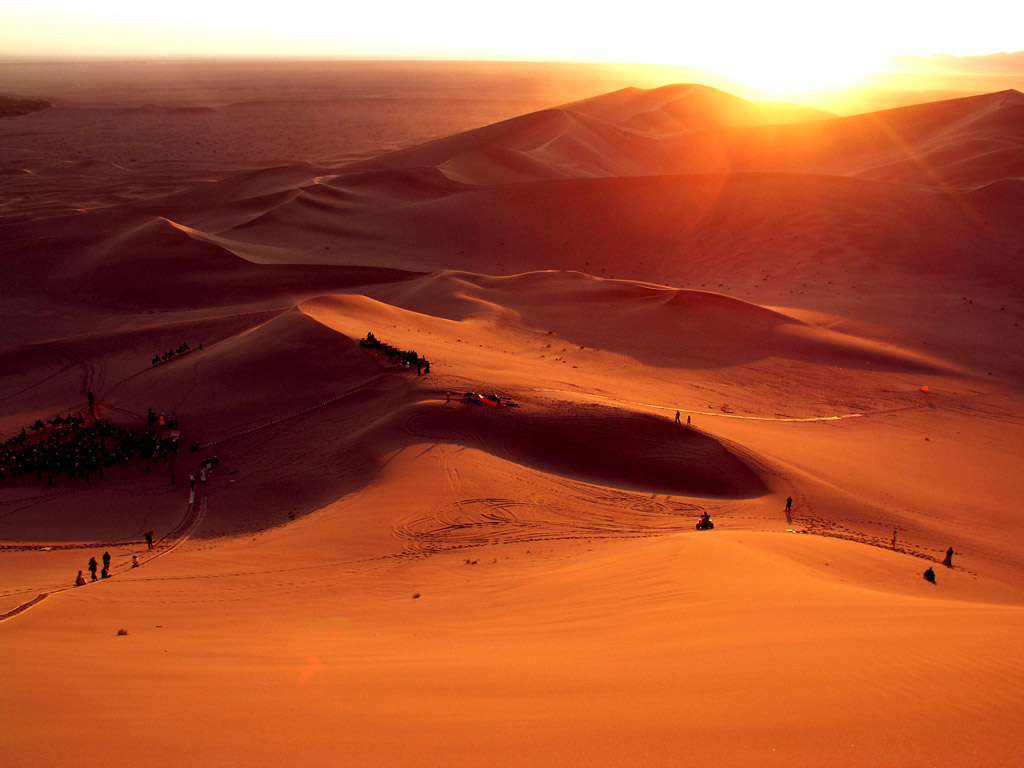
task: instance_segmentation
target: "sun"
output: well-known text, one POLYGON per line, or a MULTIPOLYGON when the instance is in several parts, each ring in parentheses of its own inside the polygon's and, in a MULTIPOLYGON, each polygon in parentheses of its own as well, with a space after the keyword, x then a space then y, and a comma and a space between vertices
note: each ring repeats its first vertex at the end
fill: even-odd
POLYGON ((767 61, 739 61, 715 66, 714 71, 724 78, 744 85, 765 97, 776 97, 852 87, 865 78, 872 69, 867 62, 854 60, 794 59, 786 57, 767 61))
POLYGON ((756 97, 773 99, 800 96, 818 92, 839 90, 854 87, 862 82, 873 72, 878 71, 878 59, 861 52, 802 47, 769 51, 748 51, 714 63, 708 67, 710 71, 756 97))
POLYGON ((869 37, 855 33, 857 21, 824 16, 825 11, 806 17, 791 17, 786 24, 777 23, 764 8, 761 15, 751 17, 743 27, 732 31, 727 45, 703 44, 693 52, 700 54, 700 64, 707 70, 750 94, 765 98, 775 98, 852 87, 880 68, 885 52, 869 37), (839 34, 839 29, 846 29, 851 35, 839 34))

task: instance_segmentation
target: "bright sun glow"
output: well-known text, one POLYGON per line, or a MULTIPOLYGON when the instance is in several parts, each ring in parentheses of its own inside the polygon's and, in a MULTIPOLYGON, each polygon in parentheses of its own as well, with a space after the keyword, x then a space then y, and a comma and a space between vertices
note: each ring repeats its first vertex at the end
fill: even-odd
POLYGON ((758 92, 761 96, 773 98, 816 91, 854 86, 876 67, 871 61, 858 57, 848 59, 809 56, 805 58, 783 58, 752 60, 741 58, 714 66, 712 70, 726 79, 746 86, 758 92))
POLYGON ((189 0, 166 3, 143 3, 133 0, 0 0, 0 50, 7 56, 270 56, 540 60, 659 64, 702 68, 766 97, 848 86, 877 67, 885 55, 949 53, 960 56, 1020 50, 1024 3, 1001 0, 975 0, 960 13, 944 12, 923 0, 860 0, 856 5, 824 3, 819 0, 722 0, 712 3, 665 3, 660 0, 632 0, 625 5, 563 0, 521 0, 511 5, 486 4, 476 0, 395 0, 389 3, 341 3, 329 0, 290 0, 286 4, 261 0, 246 4, 189 0))

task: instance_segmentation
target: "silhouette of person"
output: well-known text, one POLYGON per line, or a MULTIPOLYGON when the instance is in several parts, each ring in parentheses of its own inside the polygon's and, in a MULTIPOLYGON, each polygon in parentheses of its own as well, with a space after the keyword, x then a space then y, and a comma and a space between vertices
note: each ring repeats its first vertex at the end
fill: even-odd
POLYGON ((687 417, 687 424, 686 424, 688 428, 691 427, 691 423, 692 423, 690 414, 687 417))
POLYGON ((943 565, 952 568, 952 559, 954 552, 953 548, 949 547, 946 552, 945 557, 942 563, 943 565))
POLYGON ((103 567, 105 570, 109 568, 111 560, 111 556, 109 552, 105 552, 102 556, 103 567))
POLYGON ((75 583, 76 586, 82 586, 87 583, 82 570, 79 570, 75 583))
POLYGON ((88 394, 88 402, 90 413, 91 415, 95 415, 95 400, 94 395, 92 391, 88 391, 87 396, 88 394))
POLYGON ((891 544, 892 550, 896 548, 898 537, 898 530, 894 529, 892 535, 891 540, 891 544))
POLYGON ((923 575, 926 580, 933 584, 937 583, 936 582, 936 577, 933 569, 930 566, 924 573, 923 575))
POLYGON ((132 568, 136 568, 140 566, 140 564, 138 560, 137 555, 132 555, 132 568))
POLYGON ((148 549, 152 550, 154 547, 153 541, 154 531, 149 531, 145 533, 145 539, 147 543, 148 549))
POLYGON ((110 578, 110 574, 108 569, 104 568, 101 572, 101 578, 104 579, 110 578))
POLYGON ((90 559, 88 563, 88 568, 91 574, 91 580, 96 582, 97 577, 98 562, 93 555, 90 559))
POLYGON ((791 496, 787 498, 786 503, 785 511, 788 513, 792 511, 793 498, 791 496))
POLYGON ((681 424, 681 414, 679 410, 677 410, 675 414, 675 423, 677 424, 681 424))

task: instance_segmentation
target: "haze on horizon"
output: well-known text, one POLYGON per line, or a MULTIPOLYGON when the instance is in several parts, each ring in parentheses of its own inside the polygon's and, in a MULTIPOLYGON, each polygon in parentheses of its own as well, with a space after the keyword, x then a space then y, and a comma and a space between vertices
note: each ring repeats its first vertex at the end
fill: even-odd
POLYGON ((238 6, 186 0, 171 4, 142 4, 119 0, 97 0, 85 6, 72 0, 16 0, 0 8, 0 58, 71 57, 95 58, 244 56, 341 58, 566 61, 651 64, 697 67, 772 93, 854 85, 868 73, 881 71, 893 57, 943 54, 973 56, 1020 50, 1019 30, 1024 27, 1024 5, 1012 9, 1000 0, 980 0, 970 6, 971 16, 936 13, 931 3, 866 1, 855 9, 794 0, 770 3, 728 2, 711 5, 686 4, 671 8, 646 0, 632 3, 628 15, 619 8, 577 3, 555 4, 533 0, 495 8, 460 0, 448 0, 427 4, 404 1, 386 6, 329 4, 318 0, 295 0, 287 4, 252 4, 240 13, 238 6))

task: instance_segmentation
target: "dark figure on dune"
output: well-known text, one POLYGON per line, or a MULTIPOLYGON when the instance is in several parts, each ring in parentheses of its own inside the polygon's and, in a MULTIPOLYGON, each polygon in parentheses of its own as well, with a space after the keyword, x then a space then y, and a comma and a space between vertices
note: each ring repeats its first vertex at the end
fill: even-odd
POLYGON ((91 557, 88 563, 88 568, 91 574, 91 580, 96 582, 97 578, 98 561, 94 558, 96 557, 91 557))
POLYGON ((111 556, 109 552, 105 552, 102 556, 103 567, 104 571, 109 569, 111 560, 111 556))
POLYGON ((792 497, 788 497, 786 503, 785 511, 788 513, 792 511, 793 499, 792 497))
POLYGON ((926 580, 933 584, 937 583, 936 582, 936 577, 933 569, 930 566, 924 573, 923 575, 926 580))
POLYGON ((154 548, 153 539, 154 535, 154 531, 148 531, 145 535, 145 539, 149 550, 152 550, 154 548))
POLYGON ((946 552, 945 557, 942 563, 945 566, 952 568, 952 559, 954 552, 953 548, 949 547, 946 552))
POLYGON ((681 415, 680 411, 677 410, 675 414, 675 423, 677 424, 681 424, 681 415))
POLYGON ((82 586, 87 583, 82 570, 79 570, 77 577, 75 582, 76 586, 82 586))

